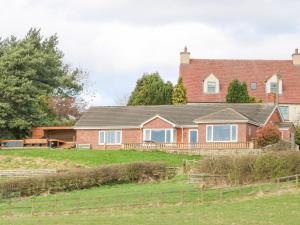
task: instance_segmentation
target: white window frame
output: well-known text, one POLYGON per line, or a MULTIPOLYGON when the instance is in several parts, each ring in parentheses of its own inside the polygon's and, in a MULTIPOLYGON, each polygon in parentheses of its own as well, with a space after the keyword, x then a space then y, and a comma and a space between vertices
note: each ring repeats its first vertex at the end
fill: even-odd
POLYGON ((271 93, 276 93, 278 89, 278 83, 276 82, 270 82, 269 84, 270 88, 269 86, 270 92, 271 93), (276 84, 274 85, 276 85, 275 90, 272 90, 272 85, 276 84))
POLYGON ((198 138, 199 138, 198 135, 198 129, 189 129, 189 133, 188 140, 190 144, 191 142, 190 137, 191 137, 190 133, 192 132, 190 131, 196 131, 197 135, 197 138, 196 142, 197 144, 199 139, 198 138))
POLYGON ((206 142, 238 142, 238 125, 236 124, 213 124, 209 125, 206 125, 206 142), (230 140, 228 141, 214 141, 214 136, 213 138, 214 132, 214 127, 218 127, 216 126, 230 126, 230 140), (235 126, 236 128, 236 140, 233 140, 232 137, 232 127, 235 126), (212 127, 212 140, 208 140, 208 127, 212 127))
POLYGON ((121 145, 122 143, 122 130, 103 130, 99 131, 99 145, 121 145), (106 143, 106 133, 109 132, 115 132, 115 133, 119 132, 120 134, 120 142, 112 143, 106 143), (101 133, 104 133, 104 142, 101 142, 101 133))
POLYGON ((207 88, 206 89, 208 94, 213 94, 217 93, 217 82, 215 81, 207 81, 207 88), (209 91, 209 84, 211 84, 214 83, 214 91, 209 91))
POLYGON ((162 128, 160 129, 143 129, 143 142, 150 141, 151 141, 152 137, 152 135, 151 131, 155 131, 164 130, 165 132, 165 139, 163 143, 173 143, 174 137, 174 129, 166 129, 162 128), (145 139, 146 135, 146 131, 150 131, 150 140, 147 140, 145 139), (166 142, 167 137, 166 132, 169 131, 170 131, 170 142, 166 142))
POLYGON ((275 73, 273 76, 266 81, 266 85, 265 86, 267 95, 268 94, 276 94, 277 90, 277 87, 280 95, 283 94, 283 83, 282 79, 280 79, 275 73), (276 83, 277 86, 275 92, 271 91, 271 83, 276 83))

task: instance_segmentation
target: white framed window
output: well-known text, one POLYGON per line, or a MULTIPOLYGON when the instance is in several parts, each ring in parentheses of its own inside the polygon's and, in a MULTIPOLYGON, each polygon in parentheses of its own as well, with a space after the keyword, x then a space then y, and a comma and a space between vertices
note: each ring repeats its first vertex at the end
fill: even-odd
POLYGON ((203 80, 203 92, 207 94, 218 94, 220 91, 220 82, 218 78, 213 74, 211 74, 203 80))
POLYGON ((145 141, 149 141, 159 143, 172 143, 173 141, 173 137, 174 133, 173 129, 144 129, 143 132, 143 140, 145 141))
POLYGON ((207 93, 216 93, 216 82, 214 81, 208 81, 207 84, 207 93))
POLYGON ((198 130, 196 129, 190 129, 189 132, 189 143, 198 143, 198 130))
POLYGON ((99 131, 99 144, 102 145, 118 145, 122 143, 122 131, 120 130, 108 130, 104 131, 99 131))
POLYGON ((289 107, 287 106, 279 106, 279 109, 282 116, 284 120, 289 120, 289 107))
POLYGON ((207 125, 206 128, 206 142, 237 142, 238 132, 238 127, 237 125, 227 124, 223 124, 221 125, 207 125))
POLYGON ((271 82, 269 83, 270 85, 270 93, 276 93, 277 91, 277 83, 275 82, 271 82))
POLYGON ((271 78, 266 81, 266 93, 277 93, 277 89, 278 91, 278 93, 281 94, 283 93, 283 82, 276 74, 271 77, 271 78))

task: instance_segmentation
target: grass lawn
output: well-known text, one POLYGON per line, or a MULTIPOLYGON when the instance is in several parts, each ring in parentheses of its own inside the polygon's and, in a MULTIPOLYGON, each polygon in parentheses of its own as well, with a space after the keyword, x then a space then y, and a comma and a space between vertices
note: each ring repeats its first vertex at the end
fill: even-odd
POLYGON ((67 160, 80 164, 88 166, 94 166, 110 164, 121 163, 128 163, 136 161, 163 161, 167 163, 171 166, 178 166, 182 165, 183 160, 190 159, 200 159, 200 156, 192 156, 177 154, 172 154, 158 151, 146 152, 142 152, 130 150, 109 151, 95 150, 60 150, 38 149, 20 149, 16 150, 1 150, 0 155, 8 155, 22 157, 37 157, 50 160, 64 161, 67 160))
MULTIPOLYGON (((296 190, 289 192, 279 193, 257 197, 257 195, 251 195, 255 188, 248 187, 242 190, 242 193, 247 193, 248 198, 238 198, 240 194, 241 190, 229 189, 223 193, 224 195, 221 201, 212 201, 218 199, 219 192, 215 190, 211 190, 204 192, 204 196, 207 202, 200 204, 195 203, 177 204, 168 204, 162 202, 179 202, 182 200, 195 200, 199 197, 196 191, 196 187, 187 183, 185 177, 176 177, 176 178, 165 182, 152 184, 130 184, 107 186, 92 189, 31 198, 13 200, 10 204, 4 202, 0 203, 0 224, 29 225, 41 224, 45 225, 54 224, 59 225, 76 224, 91 225, 102 224, 107 225, 120 224, 124 225, 143 224, 173 225, 186 224, 219 224, 233 224, 258 225, 262 224, 271 225, 271 224, 282 225, 298 224, 300 219, 300 192, 296 190), (119 208, 115 205, 122 204, 140 204, 139 203, 150 204, 141 206, 119 208), (34 210, 37 214, 31 216, 31 206, 34 205, 34 210), (45 215, 46 212, 51 214, 53 215, 45 215), (1 216, 5 214, 11 216, 1 216), (96 211, 92 208, 98 208, 96 211)), ((272 189, 275 185, 267 185, 264 189, 272 189)))

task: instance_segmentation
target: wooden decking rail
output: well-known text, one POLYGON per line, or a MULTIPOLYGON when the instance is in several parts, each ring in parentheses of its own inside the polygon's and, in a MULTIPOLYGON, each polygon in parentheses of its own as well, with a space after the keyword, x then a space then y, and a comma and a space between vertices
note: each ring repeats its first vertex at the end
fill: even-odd
POLYGON ((213 143, 195 143, 191 144, 187 143, 131 143, 123 144, 123 149, 127 150, 131 149, 144 150, 199 150, 220 149, 249 149, 253 148, 253 144, 250 142, 217 142, 213 143))

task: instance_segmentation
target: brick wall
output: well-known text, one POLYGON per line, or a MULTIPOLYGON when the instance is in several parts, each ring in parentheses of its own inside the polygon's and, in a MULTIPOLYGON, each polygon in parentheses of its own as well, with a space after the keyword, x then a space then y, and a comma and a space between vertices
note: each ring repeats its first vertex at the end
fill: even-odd
MULTIPOLYGON (((91 148, 94 149, 99 149, 103 150, 105 149, 114 150, 121 149, 123 145, 109 145, 103 146, 105 145, 99 145, 99 131, 101 130, 77 130, 76 133, 77 138, 76 143, 79 144, 91 144, 91 148)), ((141 130, 139 129, 123 129, 122 132, 122 143, 140 143, 141 141, 141 130)))
MULTIPOLYGON (((247 135, 248 129, 248 124, 244 123, 239 123, 238 126, 238 142, 245 142, 249 140, 248 133, 247 135)), ((198 128, 199 142, 202 143, 206 143, 206 126, 209 125, 215 125, 213 124, 199 124, 198 128)))

